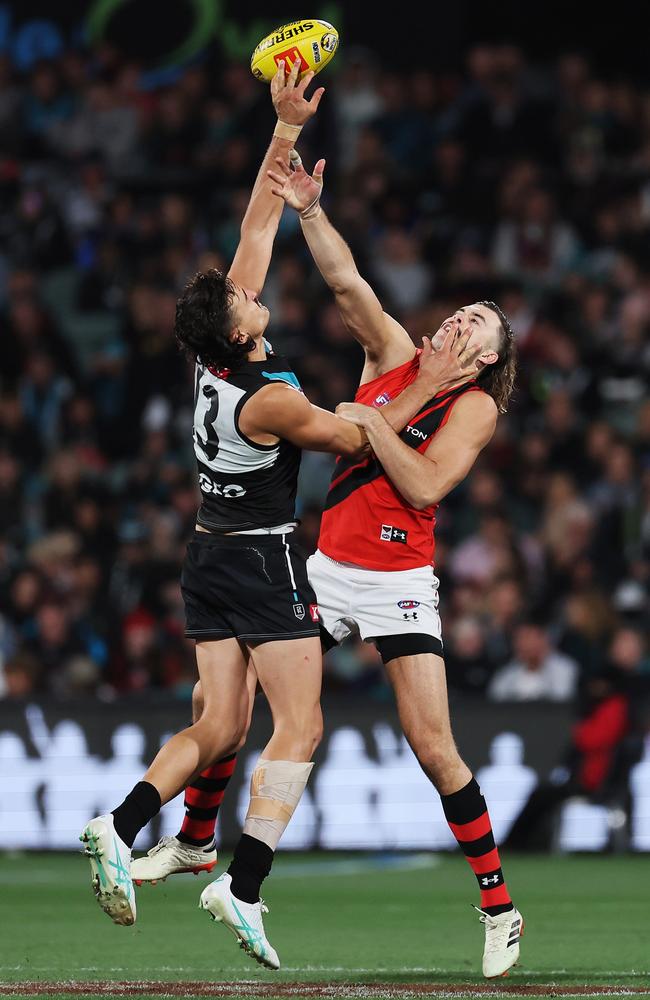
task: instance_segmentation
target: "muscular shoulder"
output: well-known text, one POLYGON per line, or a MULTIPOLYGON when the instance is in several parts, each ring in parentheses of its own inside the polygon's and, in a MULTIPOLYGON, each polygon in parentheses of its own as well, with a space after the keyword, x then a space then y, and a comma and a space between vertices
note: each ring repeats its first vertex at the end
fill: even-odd
POLYGON ((470 425, 478 429, 489 430, 490 434, 494 431, 498 415, 498 410, 494 399, 484 391, 468 391, 459 397, 452 409, 448 420, 448 425, 470 425))
POLYGON ((260 443, 271 443, 261 439, 258 435, 284 436, 288 427, 294 422, 304 420, 311 408, 309 402, 300 390, 285 382, 276 381, 260 389, 245 403, 240 416, 240 427, 245 434, 252 437, 260 443))

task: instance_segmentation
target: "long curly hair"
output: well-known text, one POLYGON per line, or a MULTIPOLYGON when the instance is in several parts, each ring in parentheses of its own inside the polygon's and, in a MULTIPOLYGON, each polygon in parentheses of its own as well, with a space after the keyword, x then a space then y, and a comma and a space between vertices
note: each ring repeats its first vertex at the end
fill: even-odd
POLYGON ((177 343, 189 358, 210 366, 235 368, 245 361, 247 354, 256 347, 250 335, 245 343, 234 343, 230 338, 233 327, 232 306, 235 288, 230 278, 216 268, 203 272, 198 272, 187 283, 177 303, 174 332, 177 343))
POLYGON ((488 308, 496 314, 500 322, 500 340, 497 350, 499 359, 493 364, 484 366, 477 379, 482 388, 494 399, 500 413, 506 413, 509 400, 513 392, 517 369, 517 350, 514 332, 507 317, 496 303, 492 301, 484 300, 478 303, 488 308))

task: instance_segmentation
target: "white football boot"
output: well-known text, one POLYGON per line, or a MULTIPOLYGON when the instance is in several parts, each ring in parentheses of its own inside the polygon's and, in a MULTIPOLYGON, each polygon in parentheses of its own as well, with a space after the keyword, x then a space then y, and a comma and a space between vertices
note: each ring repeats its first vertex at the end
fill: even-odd
POLYGON ((230 890, 231 876, 225 873, 208 885, 201 894, 199 906, 208 911, 214 920, 221 922, 236 936, 240 943, 240 947, 260 964, 270 969, 276 970, 280 968, 279 956, 267 940, 264 929, 262 914, 269 912, 262 900, 253 904, 241 901, 235 898, 230 890))
POLYGON ((135 892, 130 873, 131 857, 131 849, 116 835, 112 814, 106 814, 95 818, 88 823, 79 838, 85 845, 84 853, 89 857, 93 892, 101 908, 117 925, 134 925, 136 918, 135 892))
POLYGON ((217 852, 214 844, 208 848, 197 848, 179 841, 175 836, 165 836, 144 856, 133 860, 131 864, 131 876, 135 885, 139 886, 146 882, 154 885, 159 881, 163 881, 170 875, 185 873, 211 872, 217 863, 217 852))
POLYGON ((476 907, 480 915, 479 919, 485 926, 485 943, 482 967, 483 974, 487 979, 506 975, 508 970, 518 962, 520 947, 519 942, 524 930, 524 922, 522 916, 516 908, 498 915, 492 916, 476 907))

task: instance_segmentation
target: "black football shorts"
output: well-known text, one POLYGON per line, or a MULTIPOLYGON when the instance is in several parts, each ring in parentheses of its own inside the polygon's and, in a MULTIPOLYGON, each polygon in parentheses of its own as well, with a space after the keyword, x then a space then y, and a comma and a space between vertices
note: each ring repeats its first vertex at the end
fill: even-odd
POLYGON ((186 635, 199 641, 232 637, 251 642, 299 638, 319 635, 319 619, 316 595, 308 580, 305 558, 291 541, 291 535, 223 535, 196 531, 188 544, 181 579, 181 588, 185 605, 186 621, 186 635))

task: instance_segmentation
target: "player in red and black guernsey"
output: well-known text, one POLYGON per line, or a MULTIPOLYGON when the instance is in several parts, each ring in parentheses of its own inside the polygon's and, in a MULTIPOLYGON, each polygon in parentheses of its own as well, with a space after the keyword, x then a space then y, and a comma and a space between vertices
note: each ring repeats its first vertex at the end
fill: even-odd
POLYGON ((293 153, 294 171, 279 161, 270 175, 276 185, 274 191, 299 213, 303 233, 318 268, 334 294, 344 323, 365 350, 365 363, 355 403, 339 405, 336 412, 365 429, 372 449, 371 456, 339 456, 325 505, 317 552, 308 561, 309 578, 317 593, 322 623, 334 643, 354 633, 377 645, 393 687, 403 730, 421 765, 439 793, 448 823, 478 880, 481 897, 480 918, 486 929, 483 971, 488 978, 503 974, 517 961, 523 921, 508 893, 483 794, 455 746, 450 723, 438 603, 438 582, 434 573, 434 534, 436 509, 441 500, 465 477, 494 432, 499 411, 505 411, 515 378, 514 336, 506 318, 493 302, 479 302, 459 308, 431 338, 434 351, 453 338, 465 337, 475 352, 456 382, 428 399, 400 434, 383 419, 384 407, 406 390, 418 371, 418 353, 407 331, 383 309, 371 286, 359 275, 350 251, 320 206, 325 161, 319 161, 311 177, 293 153))
MULTIPOLYGON (((167 802, 188 785, 196 820, 211 821, 217 809, 210 805, 201 816, 192 784, 198 779, 222 790, 232 770, 232 757, 248 728, 252 703, 251 690, 258 680, 272 709, 273 734, 253 772, 247 817, 229 869, 203 891, 200 905, 235 934, 246 951, 264 966, 279 968, 279 958, 265 936, 259 890, 271 867, 275 849, 304 791, 322 728, 320 701, 322 662, 317 602, 301 551, 292 542, 301 447, 360 457, 368 446, 363 429, 309 403, 286 361, 271 354, 264 338, 270 312, 259 300, 284 202, 273 194, 267 171, 279 156, 285 162, 303 123, 316 111, 322 88, 308 102, 303 95, 312 75, 297 83, 298 61, 286 79, 282 63, 270 87, 279 119, 242 223, 240 245, 227 275, 215 270, 198 273, 186 286, 177 304, 175 335, 195 363, 194 443, 202 501, 180 579, 186 610, 186 634, 195 639, 203 707, 194 724, 170 739, 161 749, 143 778, 113 812, 90 821, 81 835, 90 860, 94 893, 102 909, 118 924, 132 924, 137 916, 130 851, 137 834, 167 802)), ((465 342, 436 356, 428 352, 411 387, 390 408, 390 417, 401 430, 435 387, 454 381, 469 354, 465 342)), ((196 868, 210 868, 214 845, 195 851, 196 868)))

